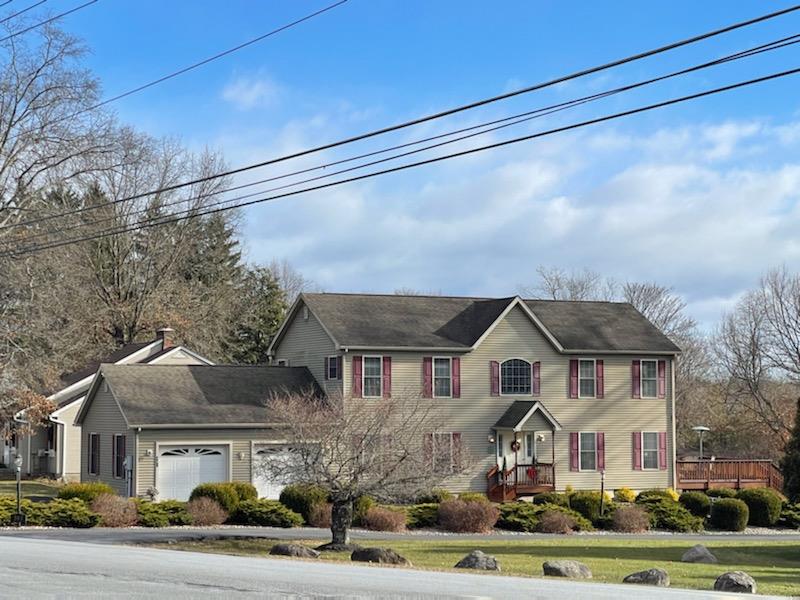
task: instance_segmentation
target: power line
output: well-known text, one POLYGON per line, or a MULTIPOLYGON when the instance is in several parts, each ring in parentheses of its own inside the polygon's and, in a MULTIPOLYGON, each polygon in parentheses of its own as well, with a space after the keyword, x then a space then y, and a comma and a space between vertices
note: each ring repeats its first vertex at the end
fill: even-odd
MULTIPOLYGON (((117 204, 193 185, 286 161, 399 130, 524 94, 550 87, 561 83, 665 52, 758 23, 773 19, 800 10, 800 5, 793 6, 685 39, 643 52, 544 82, 492 97, 480 100, 436 113, 301 151, 211 175, 114 200, 110 202, 89 207, 83 207, 62 213, 44 216, 18 223, 0 226, 0 230, 10 228, 24 226, 61 217, 98 209, 104 206, 117 204)), ((327 9, 341 4, 341 1, 327 9)))
MULTIPOLYGON (((212 197, 220 194, 328 168, 434 140, 445 138, 471 131, 472 133, 384 158, 284 185, 234 197, 225 198, 202 207, 204 209, 320 180, 387 162, 489 133, 581 105, 672 78, 800 43, 800 34, 794 34, 713 60, 645 80, 575 99, 448 132, 370 152, 240 185, 202 195, 177 200, 157 205, 159 209, 212 197)), ((75 224, 26 236, 23 241, 27 242, 50 235, 61 234, 78 229, 117 220, 118 214, 88 222, 75 224)), ((148 206, 124 214, 128 217, 152 211, 148 206)), ((172 215, 190 213, 197 208, 188 208, 172 215)), ((6 246, 20 241, 7 240, 6 246)), ((161 217, 154 217, 150 220, 156 220, 161 217)))
POLYGON ((199 211, 183 217, 172 217, 156 222, 151 222, 116 230, 107 230, 92 235, 24 248, 20 250, 0 253, 0 258, 14 257, 59 247, 164 225, 252 205, 307 193, 410 169, 523 142, 555 134, 585 127, 677 104, 793 75, 800 73, 800 67, 740 82, 620 112, 495 143, 423 160, 294 191, 250 201, 232 206, 199 211))
POLYGON ((68 15, 78 11, 95 3, 99 0, 90 0, 90 1, 54 16, 50 18, 31 26, 0 39, 0 43, 7 41, 13 38, 26 33, 32 30, 45 25, 68 15))
POLYGON ((1 20, 0 19, 0 24, 6 23, 8 21, 29 11, 48 1, 46 0, 40 0, 33 5, 26 7, 26 8, 15 13, 1 20))
POLYGON ((6 0, 6 1, 1 3, 0 6, 0 8, 9 4, 14 0, 6 0))

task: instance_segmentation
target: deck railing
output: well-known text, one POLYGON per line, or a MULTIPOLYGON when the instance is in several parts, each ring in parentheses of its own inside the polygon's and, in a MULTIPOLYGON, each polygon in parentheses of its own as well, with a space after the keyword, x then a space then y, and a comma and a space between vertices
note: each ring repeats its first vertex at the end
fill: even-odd
POLYGON ((516 466, 515 473, 515 482, 518 487, 529 487, 550 486, 554 487, 555 483, 555 478, 554 467, 552 464, 540 463, 535 464, 521 464, 516 466))
POLYGON ((783 487, 783 477, 779 470, 770 459, 730 459, 706 460, 685 460, 676 462, 678 485, 684 489, 707 489, 715 487, 728 487, 738 489, 750 487, 771 487, 780 491, 783 487))

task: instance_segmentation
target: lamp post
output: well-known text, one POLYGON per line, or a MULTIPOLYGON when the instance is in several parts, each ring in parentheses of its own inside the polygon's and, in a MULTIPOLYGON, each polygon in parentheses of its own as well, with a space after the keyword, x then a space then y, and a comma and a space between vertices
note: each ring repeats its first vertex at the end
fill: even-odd
POLYGON ((698 433, 699 437, 699 451, 700 457, 699 455, 700 460, 704 460, 704 449, 703 445, 704 441, 704 434, 709 431, 710 431, 710 427, 698 425, 693 427, 692 430, 698 433))
POLYGON ((23 457, 19 454, 15 457, 13 462, 16 474, 16 513, 13 517, 12 522, 17 526, 21 526, 25 525, 26 518, 24 514, 21 510, 21 472, 23 464, 23 457))

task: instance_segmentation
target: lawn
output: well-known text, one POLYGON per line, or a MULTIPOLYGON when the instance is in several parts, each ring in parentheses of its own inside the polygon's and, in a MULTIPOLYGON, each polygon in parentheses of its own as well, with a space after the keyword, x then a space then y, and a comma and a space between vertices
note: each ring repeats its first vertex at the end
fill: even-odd
MULTIPOLYGON (((715 578, 725 571, 744 570, 756 579, 760 593, 780 595, 800 595, 800 542, 779 542, 741 541, 731 542, 710 540, 704 544, 719 558, 719 565, 690 564, 680 563, 680 557, 694 542, 670 540, 623 540, 571 536, 544 540, 489 540, 481 542, 451 540, 433 541, 405 540, 368 542, 358 541, 363 545, 390 546, 411 561, 417 569, 451 569, 458 560, 475 548, 498 557, 504 575, 541 576, 541 563, 549 559, 575 559, 586 563, 592 569, 594 580, 619 583, 626 574, 653 567, 662 567, 669 573, 672 587, 712 589, 715 578)), ((265 556, 276 540, 258 539, 183 541, 169 544, 152 544, 158 547, 181 550, 252 556, 265 556)), ((349 560, 348 553, 323 553, 324 560, 349 560)), ((320 542, 299 542, 313 547, 320 542)))
MULTIPOLYGON (((59 488, 57 485, 52 484, 39 481, 22 481, 22 497, 34 496, 49 497, 55 497, 59 488)), ((7 495, 16 496, 16 481, 0 481, 0 496, 7 495)))

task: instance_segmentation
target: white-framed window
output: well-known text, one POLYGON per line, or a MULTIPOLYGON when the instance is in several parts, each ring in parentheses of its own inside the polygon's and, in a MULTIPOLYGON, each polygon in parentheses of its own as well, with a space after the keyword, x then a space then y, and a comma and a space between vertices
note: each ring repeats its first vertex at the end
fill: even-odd
POLYGON ((88 436, 88 473, 92 475, 98 475, 100 471, 100 435, 97 433, 90 433, 88 436))
POLYGON ((525 433, 525 454, 526 458, 532 461, 534 457, 534 433, 530 432, 531 433, 525 433))
POLYGON ((113 439, 113 445, 112 450, 113 474, 114 478, 122 479, 125 475, 126 438, 126 435, 118 434, 114 434, 113 439))
POLYGON ((501 395, 531 395, 531 363, 523 359, 514 358, 503 361, 500 366, 500 391, 501 395))
POLYGON ((502 433, 498 433, 496 439, 496 444, 497 458, 502 459, 504 455, 504 446, 503 448, 504 441, 504 437, 502 433))
POLYGON ((378 398, 382 397, 382 356, 364 356, 362 360, 362 389, 364 398, 378 398))
POLYGON ((448 357, 433 357, 433 396, 447 398, 452 396, 452 359, 448 357))
POLYGON ((339 356, 328 356, 327 366, 328 370, 327 375, 327 379, 332 380, 338 380, 340 376, 339 369, 339 356))
POLYGON ((658 394, 658 361, 653 359, 644 359, 640 361, 640 394, 642 398, 656 398, 658 394))
POLYGON ((287 359, 278 359, 276 362, 277 366, 286 367, 290 366, 289 365, 289 360, 287 359))
POLYGON ((578 436, 579 452, 579 471, 597 471, 597 436, 595 432, 580 432, 578 436))
POLYGON ((578 366, 578 385, 579 397, 596 397, 596 363, 594 359, 580 359, 578 366))
POLYGON ((432 458, 434 471, 438 473, 453 473, 457 468, 458 440, 459 434, 452 432, 434 432, 432 435, 432 458))
POLYGON ((642 469, 655 470, 659 469, 659 434, 656 432, 642 432, 642 439, 641 449, 642 455, 642 469))

